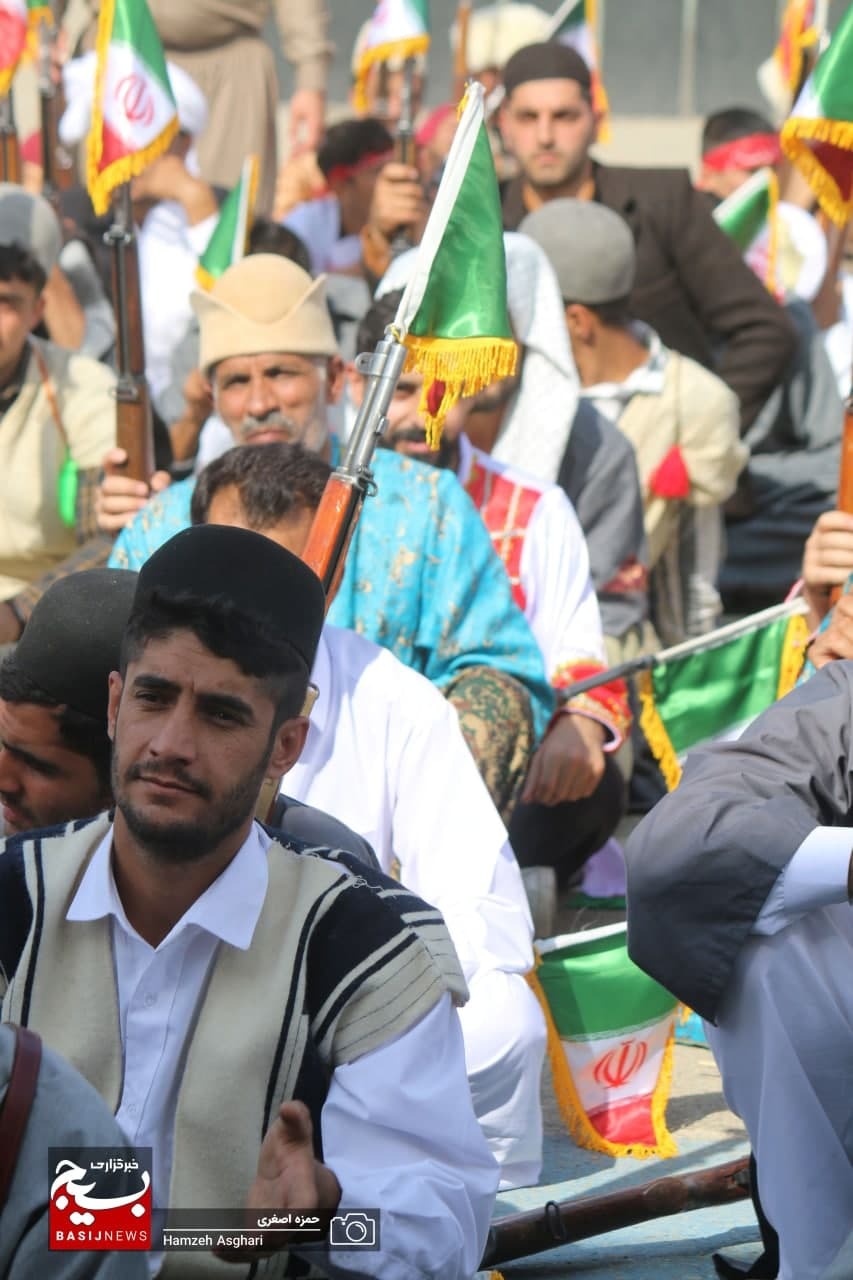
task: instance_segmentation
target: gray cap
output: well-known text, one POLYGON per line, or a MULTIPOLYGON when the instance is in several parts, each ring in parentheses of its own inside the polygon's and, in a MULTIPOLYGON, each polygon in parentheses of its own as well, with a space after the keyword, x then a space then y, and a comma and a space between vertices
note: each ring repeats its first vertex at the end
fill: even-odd
POLYGON ((616 213, 598 202, 572 199, 557 199, 546 203, 523 219, 517 230, 533 239, 544 250, 557 277, 564 301, 592 305, 624 299, 629 295, 634 282, 636 259, 633 235, 626 222, 616 213))
POLYGON ((8 246, 16 243, 31 252, 48 277, 58 259, 62 245, 61 229, 57 217, 48 201, 42 197, 28 193, 19 186, 9 183, 0 183, 0 245, 8 246))

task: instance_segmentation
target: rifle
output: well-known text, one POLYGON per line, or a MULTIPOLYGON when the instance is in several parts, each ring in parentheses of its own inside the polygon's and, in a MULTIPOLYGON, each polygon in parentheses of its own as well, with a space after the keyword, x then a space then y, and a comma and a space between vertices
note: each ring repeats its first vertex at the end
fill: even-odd
POLYGON ((805 601, 798 597, 788 602, 773 606, 742 618, 708 633, 651 654, 644 654, 585 678, 558 691, 561 702, 567 702, 572 698, 615 680, 627 678, 697 652, 718 647, 738 637, 780 619, 809 612, 805 601))
POLYGON ((61 85, 55 83, 53 73, 53 56, 58 29, 61 22, 64 4, 61 0, 55 8, 53 2, 50 7, 50 21, 42 16, 39 27, 38 87, 40 103, 40 128, 43 176, 43 195, 55 205, 59 192, 68 190, 74 179, 72 157, 59 141, 58 128, 64 105, 61 85))
POLYGON ((702 1171, 663 1177, 642 1186, 606 1195, 558 1202, 550 1201, 542 1208, 497 1219, 492 1223, 480 1269, 487 1270, 529 1255, 660 1217, 746 1199, 750 1195, 749 1160, 745 1157, 702 1171))
POLYGON ((15 123, 11 91, 0 99, 0 165, 2 169, 0 180, 16 184, 20 183, 20 158, 18 138, 15 123))
POLYGON ((112 286, 117 338, 117 400, 116 441, 118 446, 126 451, 128 459, 125 474, 130 478, 147 482, 154 470, 153 430, 150 398, 145 377, 145 360, 139 275, 138 250, 134 233, 129 184, 124 183, 114 197, 114 221, 104 238, 112 251, 112 286))
MULTIPOLYGON (((387 425, 386 414, 407 355, 406 347, 396 339, 389 326, 373 354, 363 353, 356 358, 356 369, 367 378, 364 395, 342 462, 329 477, 309 532, 301 558, 320 577, 326 596, 326 609, 330 605, 342 577, 347 553, 365 498, 376 490, 370 463, 379 438, 387 425)), ((256 817, 274 825, 281 779, 268 778, 262 787, 256 808, 256 817)), ((309 685, 309 693, 303 713, 307 715, 316 697, 309 685)))
MULTIPOLYGON (((411 166, 415 164, 414 125, 412 106, 412 94, 415 64, 414 58, 407 58, 404 63, 401 99, 401 109, 394 144, 394 161, 411 166)), ((412 241, 408 229, 401 227, 395 231, 390 244, 390 251, 392 260, 412 246, 412 241)))
POLYGON ((376 445, 387 424, 386 414, 407 355, 406 347, 398 341, 389 327, 373 354, 360 354, 356 361, 356 369, 367 378, 364 396, 342 462, 329 478, 313 521, 302 557, 320 578, 329 604, 342 576, 346 555, 365 497, 376 490, 370 464, 376 445))

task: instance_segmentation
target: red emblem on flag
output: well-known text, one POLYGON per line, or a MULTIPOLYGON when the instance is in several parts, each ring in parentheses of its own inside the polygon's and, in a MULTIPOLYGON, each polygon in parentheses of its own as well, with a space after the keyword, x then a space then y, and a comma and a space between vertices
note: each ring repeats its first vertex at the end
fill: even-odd
POLYGON ((608 1088, 624 1087, 639 1071, 647 1058, 648 1048, 645 1041, 632 1040, 625 1041, 602 1056, 595 1064, 592 1070, 594 1079, 600 1086, 608 1088))
POLYGON ((117 84, 114 97, 131 124, 147 127, 153 122, 155 109, 152 95, 143 77, 132 74, 122 78, 117 84))

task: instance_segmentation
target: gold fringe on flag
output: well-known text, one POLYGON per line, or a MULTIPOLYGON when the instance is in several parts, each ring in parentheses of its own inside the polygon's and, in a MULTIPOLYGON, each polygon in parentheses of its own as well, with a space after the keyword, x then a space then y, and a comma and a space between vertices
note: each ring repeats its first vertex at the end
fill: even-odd
POLYGON ((649 670, 640 674, 637 684, 641 707, 640 727, 657 762, 669 792, 675 790, 680 780, 682 771, 673 745, 657 707, 654 696, 652 674, 649 670))
POLYGON ((462 395, 471 396, 500 380, 515 375, 518 363, 518 344, 512 339, 491 337, 453 339, 408 335, 400 339, 409 350, 404 371, 421 373, 424 380, 419 409, 424 416, 428 448, 437 449, 445 417, 462 395), (445 389, 437 406, 430 398, 434 383, 442 383, 445 389))
POLYGON ((823 142, 848 152, 853 151, 853 123, 847 121, 790 117, 783 125, 780 135, 780 142, 785 155, 804 176, 827 216, 839 226, 844 227, 853 215, 853 194, 845 199, 832 175, 825 169, 809 145, 810 142, 823 142))
POLYGON ((651 1101, 651 1121, 656 1140, 656 1145, 614 1143, 605 1138, 595 1129, 584 1108, 577 1091, 560 1037, 543 989, 534 969, 526 974, 526 979, 540 1005, 546 1022, 547 1038, 547 1050, 555 1097, 563 1120, 571 1136, 578 1146, 616 1157, 632 1156, 637 1159, 675 1156, 678 1149, 666 1126, 665 1113, 671 1089, 675 1035, 675 1016, 669 1033, 658 1078, 651 1101))
POLYGON ((802 672, 805 661, 810 630, 804 615, 799 614, 790 618, 786 630, 780 662, 779 682, 777 688, 777 699, 784 697, 793 690, 802 672))
POLYGON ((430 45, 430 35, 425 33, 402 40, 388 42, 366 49, 360 54, 358 67, 353 86, 353 106, 358 113, 366 113, 370 105, 367 98, 366 89, 370 69, 375 65, 383 63, 393 58, 398 58, 402 61, 427 53, 430 45))
POLYGON ((95 213, 100 217, 109 211, 113 189, 128 182, 156 159, 165 154, 179 130, 177 109, 172 119, 155 139, 144 148, 132 152, 109 165, 107 169, 100 171, 99 167, 103 154, 103 101, 105 73, 114 24, 115 0, 101 0, 96 41, 96 69, 93 107, 87 150, 87 186, 95 213))

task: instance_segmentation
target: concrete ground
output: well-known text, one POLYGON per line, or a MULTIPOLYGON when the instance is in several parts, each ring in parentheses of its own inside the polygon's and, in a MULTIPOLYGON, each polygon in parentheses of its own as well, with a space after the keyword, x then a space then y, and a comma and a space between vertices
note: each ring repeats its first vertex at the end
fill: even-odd
MULTIPOLYGON (((609 1193, 650 1182, 656 1178, 720 1164, 748 1154, 748 1142, 741 1121, 728 1110, 722 1092, 720 1076, 709 1048, 676 1044, 672 1087, 666 1123, 678 1145, 678 1156, 663 1160, 616 1159, 578 1148, 568 1134, 559 1114, 547 1067, 543 1081, 543 1105, 545 1129, 543 1174, 540 1187, 513 1191, 499 1197, 497 1216, 545 1207, 546 1201, 609 1193)), ((711 1255, 720 1249, 736 1260, 751 1261, 760 1251, 759 1234, 750 1200, 663 1218, 556 1249, 499 1267, 506 1280, 546 1280, 567 1275, 580 1280, 710 1280, 715 1274, 711 1255)), ((560 908, 557 933, 594 928, 624 919, 624 913, 560 908)), ((632 821, 620 825, 619 835, 623 840, 632 821)))

